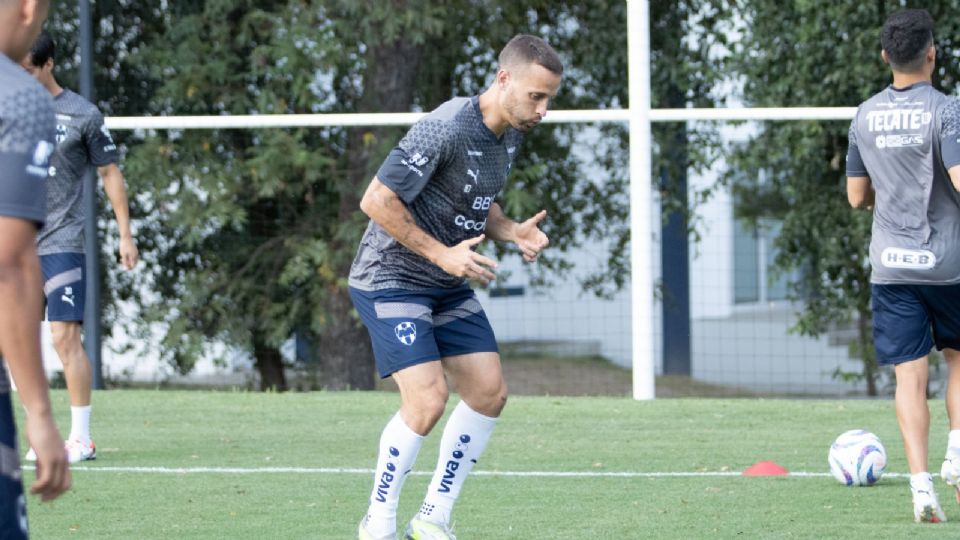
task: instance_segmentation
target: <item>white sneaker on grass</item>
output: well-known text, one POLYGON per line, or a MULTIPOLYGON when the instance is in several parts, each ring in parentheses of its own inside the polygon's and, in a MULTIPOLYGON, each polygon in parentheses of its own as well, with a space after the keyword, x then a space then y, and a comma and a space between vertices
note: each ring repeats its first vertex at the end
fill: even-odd
POLYGON ((409 523, 406 529, 405 536, 405 540, 456 540, 451 528, 446 526, 430 522, 425 520, 414 518, 409 523))
POLYGON ((947 521, 945 515, 937 499, 937 497, 932 487, 928 489, 912 489, 915 522, 938 523, 947 521))
POLYGON ((67 453, 69 463, 77 463, 81 461, 94 460, 96 459, 96 448, 92 438, 88 443, 84 443, 77 439, 71 439, 66 442, 65 446, 67 453))
POLYGON ((396 540, 396 534, 389 534, 382 536, 376 536, 367 529, 367 517, 364 517, 361 521, 358 528, 358 536, 359 540, 396 540))
POLYGON ((960 450, 950 448, 947 452, 946 456, 941 468, 941 477, 946 483, 954 488, 954 492, 958 503, 960 503, 960 450))

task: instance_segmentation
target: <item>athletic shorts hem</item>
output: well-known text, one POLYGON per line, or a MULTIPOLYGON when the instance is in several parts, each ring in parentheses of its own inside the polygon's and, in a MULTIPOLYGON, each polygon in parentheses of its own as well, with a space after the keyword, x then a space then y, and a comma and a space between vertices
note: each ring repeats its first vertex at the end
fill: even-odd
POLYGON ((960 351, 960 342, 942 343, 943 342, 935 344, 937 351, 941 351, 946 348, 960 351))
POLYGON ((468 355, 466 354, 483 353, 490 352, 499 354, 499 348, 469 348, 471 349, 455 350, 441 351, 441 357, 446 358, 451 356, 468 355))
MULTIPOLYGON (((879 365, 897 365, 922 358, 925 356, 929 355, 929 352, 921 356, 905 355, 898 356, 891 359, 878 359, 877 361, 879 365)), ((933 348, 931 344, 931 349, 933 348)))
POLYGON ((47 322, 70 322, 83 323, 83 316, 73 315, 50 315, 48 311, 46 318, 47 322))
POLYGON ((377 366, 377 369, 381 379, 385 379, 389 377, 393 374, 407 368, 433 361, 439 361, 441 359, 433 355, 409 360, 399 365, 391 366, 392 370, 386 373, 377 366))

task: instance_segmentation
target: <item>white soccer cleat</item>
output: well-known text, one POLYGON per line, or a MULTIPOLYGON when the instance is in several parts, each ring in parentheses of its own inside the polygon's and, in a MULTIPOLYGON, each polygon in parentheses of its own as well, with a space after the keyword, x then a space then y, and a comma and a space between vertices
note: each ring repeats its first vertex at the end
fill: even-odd
POLYGON ((94 442, 91 440, 86 444, 76 439, 71 439, 65 443, 69 464, 78 463, 78 462, 96 459, 96 448, 94 442))
POLYGON ((370 533, 366 527, 367 518, 365 517, 360 523, 358 529, 358 540, 396 540, 396 534, 391 534, 384 536, 375 536, 371 533, 370 533))
POLYGON ((409 523, 406 529, 405 536, 405 540, 457 540, 453 534, 451 528, 420 519, 414 518, 409 523))
POLYGON ((25 461, 35 462, 37 460, 37 456, 35 450, 31 447, 25 455, 24 458, 25 461))
POLYGON ((954 488, 955 495, 958 503, 960 503, 960 452, 948 450, 947 455, 941 467, 941 477, 946 483, 954 488))
POLYGON ((920 523, 924 522, 931 523, 938 523, 947 521, 945 515, 937 499, 935 492, 930 487, 929 491, 924 489, 917 490, 917 489, 912 490, 915 522, 920 523))

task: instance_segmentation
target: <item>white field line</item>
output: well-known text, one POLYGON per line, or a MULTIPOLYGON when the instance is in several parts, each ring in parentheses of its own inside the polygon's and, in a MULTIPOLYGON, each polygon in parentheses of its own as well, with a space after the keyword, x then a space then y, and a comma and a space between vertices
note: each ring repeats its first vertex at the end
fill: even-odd
MULTIPOLYGON (((375 470, 364 468, 318 468, 296 467, 251 467, 247 468, 231 467, 140 467, 105 466, 72 466, 71 470, 77 472, 90 472, 187 475, 192 474, 236 474, 240 475, 265 474, 373 475, 375 470)), ((470 472, 475 476, 498 477, 585 478, 623 478, 740 477, 743 473, 731 471, 709 471, 687 472, 682 471, 648 472, 616 471, 491 471, 482 470, 470 472)), ((787 478, 816 478, 831 477, 830 473, 796 471, 788 473, 787 478)), ((885 473, 884 476, 890 478, 905 478, 910 476, 904 473, 885 473)), ((413 471, 410 475, 423 476, 433 475, 431 471, 413 471)), ((26 470, 34 470, 36 466, 29 465, 22 467, 26 470)))

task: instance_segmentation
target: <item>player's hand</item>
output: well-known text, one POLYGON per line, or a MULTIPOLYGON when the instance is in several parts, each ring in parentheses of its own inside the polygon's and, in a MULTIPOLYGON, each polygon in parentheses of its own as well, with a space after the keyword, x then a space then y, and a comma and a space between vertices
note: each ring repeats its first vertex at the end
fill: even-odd
POLYGON ((26 433, 29 444, 37 454, 36 469, 36 478, 30 488, 31 493, 39 494, 43 501, 49 501, 58 497, 71 487, 72 481, 67 454, 63 441, 51 416, 27 413, 26 418, 26 433))
POLYGON ((516 229, 516 238, 515 242, 521 250, 524 260, 528 262, 534 262, 541 251, 545 249, 549 243, 548 237, 539 229, 538 225, 547 215, 546 210, 542 210, 531 218, 519 224, 516 229))
POLYGON ((493 260, 475 252, 471 248, 482 242, 485 236, 481 235, 477 237, 468 239, 446 250, 436 264, 446 272, 454 276, 466 278, 486 285, 496 277, 492 271, 498 264, 493 260))
POLYGON ((127 270, 132 270, 137 264, 139 260, 139 256, 138 249, 135 242, 132 237, 121 237, 119 249, 120 259, 121 265, 127 270))

